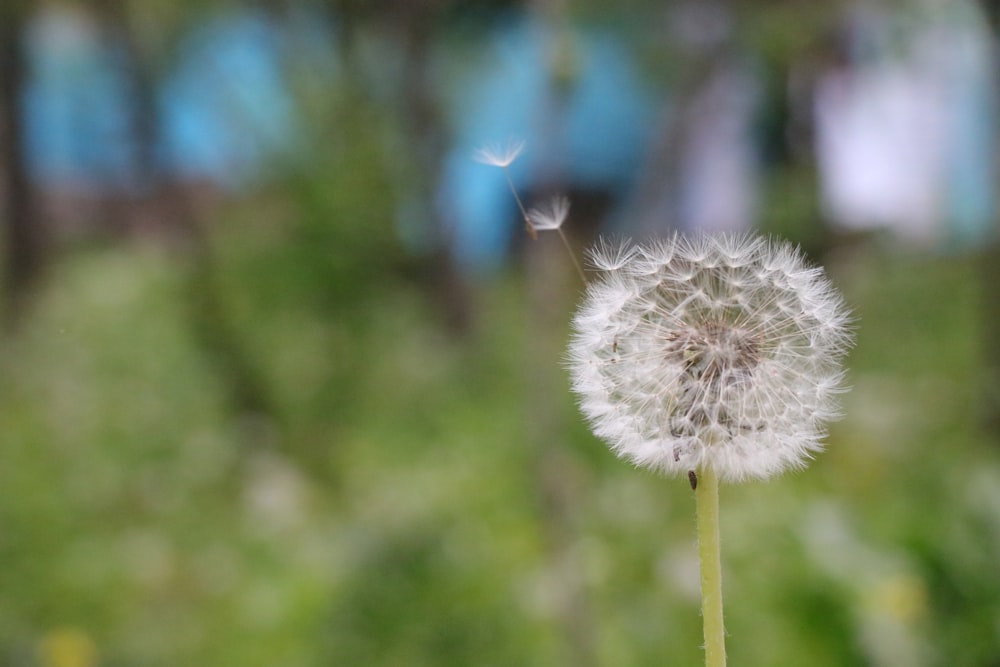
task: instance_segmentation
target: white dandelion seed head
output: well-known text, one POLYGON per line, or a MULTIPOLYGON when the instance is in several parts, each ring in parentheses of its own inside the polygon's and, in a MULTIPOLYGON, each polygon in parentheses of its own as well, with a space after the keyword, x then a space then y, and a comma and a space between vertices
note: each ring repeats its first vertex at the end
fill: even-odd
POLYGON ((524 149, 525 145, 524 140, 517 140, 510 138, 505 145, 497 144, 488 144, 475 150, 473 158, 477 161, 487 165, 505 168, 514 162, 524 149))
POLYGON ((540 207, 529 210, 527 214, 528 221, 536 231, 547 231, 556 230, 560 228, 568 215, 570 203, 568 198, 560 195, 552 198, 540 207))
POLYGON ((810 267, 796 247, 751 235, 675 237, 642 246, 603 243, 590 250, 591 263, 605 272, 590 285, 574 320, 574 334, 569 349, 569 368, 582 411, 595 431, 622 459, 669 474, 685 475, 691 470, 711 468, 721 480, 731 482, 767 478, 788 469, 804 467, 813 454, 821 449, 825 423, 839 416, 837 398, 844 389, 842 361, 853 340, 848 309, 821 269, 810 267))

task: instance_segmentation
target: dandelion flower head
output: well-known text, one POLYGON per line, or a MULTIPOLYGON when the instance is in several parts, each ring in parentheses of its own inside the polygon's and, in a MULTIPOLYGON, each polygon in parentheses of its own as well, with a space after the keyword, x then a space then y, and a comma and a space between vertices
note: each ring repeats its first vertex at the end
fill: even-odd
POLYGON ((594 431, 620 457, 664 473, 681 475, 710 467, 721 480, 731 482, 766 478, 791 468, 802 468, 822 446, 826 422, 838 416, 837 396, 843 391, 843 358, 852 342, 849 312, 822 270, 808 265, 796 247, 753 235, 686 238, 679 236, 644 246, 604 243, 591 250, 591 263, 603 273, 591 284, 575 317, 569 359, 573 388, 594 431))

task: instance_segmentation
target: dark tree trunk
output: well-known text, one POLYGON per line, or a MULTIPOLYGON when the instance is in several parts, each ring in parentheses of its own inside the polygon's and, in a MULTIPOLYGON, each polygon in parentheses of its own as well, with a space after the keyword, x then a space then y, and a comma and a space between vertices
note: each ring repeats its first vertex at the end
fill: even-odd
POLYGON ((15 2, 0 10, 0 136, 2 140, 3 197, 4 239, 3 290, 7 298, 4 313, 4 323, 9 327, 16 325, 24 309, 27 295, 40 273, 42 261, 42 248, 39 221, 29 181, 23 143, 26 121, 21 101, 27 65, 22 44, 26 14, 23 3, 15 2))
POLYGON ((410 149, 416 164, 435 166, 428 170, 414 169, 415 190, 423 206, 429 229, 434 239, 434 251, 428 259, 431 270, 431 291, 449 329, 458 334, 466 333, 472 326, 472 314, 468 286, 456 263, 451 235, 433 205, 438 174, 436 166, 441 164, 444 151, 444 122, 436 99, 429 69, 435 16, 447 3, 438 0, 406 1, 398 3, 390 29, 395 33, 402 52, 404 69, 400 83, 401 130, 410 140, 410 149))
POLYGON ((125 230, 138 230, 148 225, 168 234, 184 251, 189 262, 189 312, 195 339, 219 376, 223 379, 233 411, 241 416, 274 417, 276 410, 268 387, 243 343, 240 333, 227 318, 217 282, 218 269, 209 234, 205 227, 204 214, 194 202, 190 188, 160 166, 155 150, 162 132, 162 121, 155 101, 158 81, 157 52, 137 31, 138 23, 131 11, 139 11, 123 0, 101 0, 96 4, 103 20, 108 37, 120 44, 127 56, 124 73, 128 80, 133 179, 139 188, 124 208, 119 223, 125 230))
MULTIPOLYGON (((985 422, 995 437, 1000 435, 1000 291, 998 287, 1000 280, 1000 223, 995 214, 993 222, 994 231, 982 252, 981 287, 982 299, 981 304, 984 368, 982 374, 985 422)), ((997 65, 1000 61, 1000 49, 997 44, 1000 37, 1000 0, 981 0, 980 4, 991 28, 994 40, 990 47, 994 65, 994 89, 1000 89, 1000 80, 997 76, 997 65)), ((994 159, 1000 159, 994 150, 994 159)))

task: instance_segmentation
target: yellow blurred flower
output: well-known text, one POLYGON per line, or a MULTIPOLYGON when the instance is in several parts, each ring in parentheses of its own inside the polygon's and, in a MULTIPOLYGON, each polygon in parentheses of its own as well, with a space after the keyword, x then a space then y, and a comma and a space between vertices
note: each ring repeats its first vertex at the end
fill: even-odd
POLYGON ((44 667, 94 667, 98 661, 98 651, 95 643, 85 631, 75 627, 61 627, 52 630, 43 637, 39 644, 38 650, 40 663, 44 667))
POLYGON ((927 593, 923 580, 916 576, 901 574, 883 580, 877 584, 873 592, 873 602, 875 607, 888 613, 891 617, 903 622, 913 622, 925 616, 928 610, 927 593))

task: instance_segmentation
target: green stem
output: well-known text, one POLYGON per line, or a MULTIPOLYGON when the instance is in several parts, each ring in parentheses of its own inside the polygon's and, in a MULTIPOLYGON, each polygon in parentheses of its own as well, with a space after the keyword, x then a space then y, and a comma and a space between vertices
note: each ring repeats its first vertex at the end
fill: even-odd
POLYGON ((503 169, 508 186, 514 197, 518 208, 526 225, 526 230, 533 240, 538 236, 537 235, 532 226, 526 209, 521 199, 518 194, 511 177, 508 167, 504 166, 503 169))
POLYGON ((575 270, 585 287, 588 283, 587 278, 574 253, 574 251, 563 231, 557 228, 556 230, 573 264, 575 270))
POLYGON ((699 555, 701 575, 702 612, 705 642, 705 667, 726 667, 725 636, 723 613, 719 513, 718 480, 713 470, 706 467, 697 472, 697 486, 695 491, 699 555))

